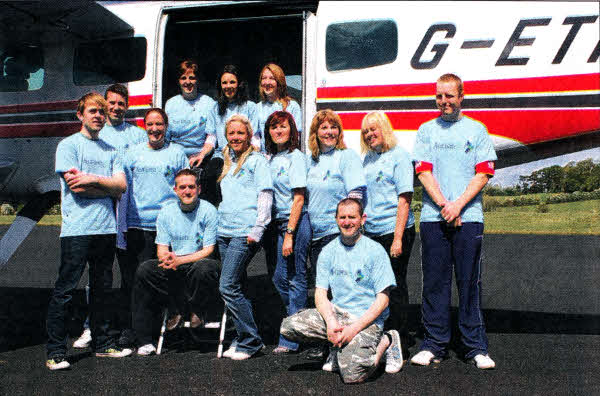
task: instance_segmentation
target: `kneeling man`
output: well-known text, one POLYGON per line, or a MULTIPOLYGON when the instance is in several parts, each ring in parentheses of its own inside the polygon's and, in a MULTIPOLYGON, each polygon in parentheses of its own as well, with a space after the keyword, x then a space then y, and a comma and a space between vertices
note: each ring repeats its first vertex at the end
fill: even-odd
POLYGON ((323 369, 330 371, 339 371, 344 383, 359 383, 367 379, 376 369, 384 353, 386 354, 386 372, 395 373, 401 369, 403 362, 399 335, 395 329, 383 334, 383 324, 388 315, 389 289, 396 286, 394 274, 387 254, 381 245, 365 236, 361 235, 360 230, 366 219, 362 205, 357 199, 347 198, 339 202, 336 213, 336 220, 341 234, 323 248, 318 260, 315 296, 316 309, 305 309, 283 320, 280 334, 294 342, 318 342, 329 341, 332 347, 330 356, 323 369), (333 297, 331 302, 327 296, 329 288, 333 297))
POLYGON ((139 266, 135 276, 132 300, 132 317, 134 329, 138 338, 138 355, 148 355, 154 353, 156 349, 152 342, 153 319, 156 315, 158 307, 167 305, 169 296, 178 295, 183 287, 192 314, 191 326, 196 327, 202 324, 205 310, 211 301, 218 299, 218 279, 220 271, 220 262, 207 258, 213 253, 216 241, 217 221, 217 211, 211 204, 198 198, 199 191, 197 174, 188 169, 182 169, 176 174, 174 190, 179 199, 165 203, 158 215, 156 222, 156 239, 158 260, 147 260, 139 266))

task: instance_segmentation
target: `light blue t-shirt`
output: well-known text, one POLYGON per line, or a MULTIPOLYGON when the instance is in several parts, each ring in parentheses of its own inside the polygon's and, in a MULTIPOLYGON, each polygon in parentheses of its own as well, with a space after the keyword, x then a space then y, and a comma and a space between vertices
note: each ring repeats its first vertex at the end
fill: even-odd
MULTIPOLYGON (((261 152, 265 152, 265 133, 264 129, 266 121, 271 114, 276 111, 283 111, 283 106, 279 101, 271 102, 262 101, 257 104, 257 111, 258 125, 254 135, 260 137, 261 143, 261 152)), ((297 129, 300 135, 302 131, 302 113, 300 105, 294 100, 291 99, 285 111, 289 113, 293 116, 297 129)), ((302 137, 299 136, 299 141, 302 141, 302 137)))
MULTIPOLYGON (((336 238, 324 247, 318 258, 316 281, 316 287, 324 289, 330 289, 332 294, 332 304, 360 318, 371 306, 376 301, 376 295, 387 288, 396 286, 395 277, 387 253, 380 244, 363 235, 354 246, 347 246, 342 243, 340 237, 336 238)), ((390 312, 387 307, 374 322, 383 329, 383 324, 390 312)))
MULTIPOLYGON (((398 201, 398 196, 402 193, 413 191, 413 177, 414 173, 411 160, 407 152, 399 146, 397 146, 383 153, 378 153, 374 151, 369 151, 363 160, 363 164, 367 185, 368 200, 365 210, 367 217, 365 225, 365 229, 369 234, 382 235, 393 233, 395 229, 398 201)), ((410 208, 406 226, 407 228, 414 225, 414 216, 410 208)))
POLYGON ((233 175, 238 161, 234 157, 228 173, 220 182, 221 190, 223 199, 218 208, 219 220, 218 235, 226 237, 244 237, 248 235, 252 228, 256 224, 258 195, 261 190, 273 190, 270 168, 264 156, 257 152, 252 152, 247 158, 238 173, 233 175))
POLYGON ((219 107, 216 101, 212 113, 214 119, 213 123, 215 127, 215 134, 217 141, 217 145, 214 156, 222 158, 222 150, 226 147, 227 143, 225 132, 226 121, 235 114, 240 114, 246 116, 250 121, 253 131, 256 131, 258 127, 258 120, 256 110, 256 102, 248 101, 243 104, 239 105, 232 103, 228 104, 225 114, 222 116, 218 114, 219 107))
POLYGON ((206 247, 212 246, 216 244, 217 220, 217 210, 208 202, 203 200, 199 200, 198 205, 195 209, 189 212, 185 212, 181 210, 178 200, 173 200, 164 204, 158 215, 156 222, 156 232, 155 244, 171 246, 173 252, 178 256, 192 254, 206 247))
POLYGON ((307 176, 306 159, 304 154, 297 149, 290 153, 288 150, 278 153, 271 158, 270 162, 271 176, 273 181, 274 197, 275 219, 288 219, 291 212, 291 208, 293 201, 293 189, 306 187, 307 176))
POLYGON ((100 138, 108 142, 116 148, 119 154, 123 155, 128 149, 141 143, 147 142, 148 138, 145 130, 126 122, 122 122, 121 124, 115 127, 107 123, 99 133, 99 138, 100 138))
POLYGON ((313 159, 310 153, 306 154, 308 171, 307 178, 308 203, 307 208, 313 233, 313 241, 328 235, 339 233, 335 218, 336 207, 340 200, 346 198, 349 192, 359 187, 365 187, 366 183, 360 158, 356 152, 350 149, 339 150, 333 149, 326 153, 321 153, 318 162, 313 159))
MULTIPOLYGON (((62 216, 61 237, 106 234, 116 234, 116 223, 113 199, 109 196, 102 198, 87 198, 72 192, 68 187, 63 177, 60 177, 61 191, 61 212, 62 216)), ((73 168, 82 172, 106 177, 110 177, 118 173, 124 173, 120 157, 114 147, 101 139, 93 140, 86 137, 81 133, 76 133, 60 141, 57 147, 55 162, 55 170, 59 175, 73 168)))
MULTIPOLYGON (((431 163, 433 167, 433 175, 439 184, 442 193, 447 200, 454 201, 462 194, 475 174, 475 165, 487 161, 495 161, 497 158, 492 141, 485 126, 480 122, 464 116, 459 120, 455 122, 445 121, 438 117, 421 125, 417 134, 414 148, 413 159, 417 163, 421 161, 431 163)), ((483 222, 482 195, 480 191, 463 209, 460 214, 462 222, 483 222)), ((440 209, 433 201, 424 189, 423 196, 423 206, 420 219, 421 222, 432 222, 445 221, 440 214, 440 209)))
MULTIPOLYGON (((127 122, 123 122, 115 127, 107 123, 99 133, 99 137, 114 146, 122 159, 126 151, 130 148, 142 143, 147 142, 147 135, 145 130, 127 122)), ((129 196, 129 187, 126 192, 122 194, 117 205, 117 229, 116 244, 119 249, 126 249, 126 240, 123 233, 127 231, 127 218, 126 213, 129 196)))
POLYGON ((173 97, 167 101, 164 108, 169 118, 169 124, 165 139, 169 142, 176 143, 182 146, 185 152, 188 157, 201 151, 203 147, 208 133, 211 134, 216 130, 213 124, 214 119, 211 114, 215 103, 213 99, 206 95, 199 94, 197 98, 193 100, 186 100, 180 95, 173 97))
POLYGON ((155 150, 149 147, 147 143, 142 143, 132 148, 126 153, 123 165, 130 190, 127 212, 127 228, 138 228, 148 230, 154 230, 157 215, 162 205, 168 200, 177 198, 173 189, 175 176, 178 171, 188 167, 188 160, 182 148, 175 144, 166 143, 161 149, 155 150))

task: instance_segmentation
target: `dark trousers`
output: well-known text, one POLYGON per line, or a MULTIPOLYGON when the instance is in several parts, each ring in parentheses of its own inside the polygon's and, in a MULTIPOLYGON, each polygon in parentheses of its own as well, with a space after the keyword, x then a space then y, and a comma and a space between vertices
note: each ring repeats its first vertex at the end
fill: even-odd
POLYGON ((104 281, 104 275, 108 266, 112 267, 115 253, 115 234, 93 235, 61 237, 61 262, 58 275, 49 305, 46 324, 48 333, 47 354, 49 359, 67 355, 67 336, 66 323, 69 317, 68 306, 72 299, 73 294, 83 274, 87 262, 89 266, 90 290, 90 320, 92 340, 91 347, 94 351, 101 351, 108 348, 114 347, 114 341, 108 334, 108 326, 104 281))
POLYGON ((220 304, 220 297, 218 293, 220 262, 210 259, 204 259, 199 261, 178 266, 176 270, 170 270, 159 267, 159 260, 149 260, 141 264, 137 271, 133 290, 132 309, 132 315, 133 327, 136 333, 139 347, 153 342, 154 321, 161 309, 169 303, 169 296, 178 295, 183 288, 185 297, 191 311, 201 316, 211 305, 220 304))
MULTIPOLYGON (((390 310, 390 314, 385 324, 385 329, 397 329, 402 335, 406 336, 408 332, 407 325, 409 300, 407 282, 406 278, 408 265, 412 249, 416 234, 414 225, 404 231, 402 239, 402 254, 394 258, 390 257, 391 265, 394 273, 397 287, 391 289, 389 297, 390 301, 389 306, 390 310)), ((368 236, 381 244, 389 255, 391 246, 394 238, 394 233, 377 236, 368 236)))
POLYGON ((467 350, 465 358, 471 358, 480 353, 487 354, 488 343, 481 308, 481 251, 483 235, 483 223, 467 222, 458 227, 452 227, 443 222, 421 222, 420 227, 422 250, 422 267, 423 273, 422 312, 425 334, 420 350, 428 350, 438 357, 443 357, 451 337, 451 319, 450 312, 453 269, 455 274, 459 300, 459 308, 458 317, 461 340, 467 350))
POLYGON ((121 303, 127 313, 123 324, 123 329, 132 329, 131 316, 131 309, 132 293, 136 272, 140 264, 146 261, 157 258, 157 254, 155 242, 156 236, 156 232, 132 228, 129 228, 127 232, 127 248, 125 260, 119 260, 121 275, 121 303))
POLYGON ((217 208, 222 199, 220 185, 217 181, 222 171, 224 163, 223 158, 208 157, 205 158, 200 166, 200 185, 201 187, 200 198, 205 200, 216 206, 217 208))

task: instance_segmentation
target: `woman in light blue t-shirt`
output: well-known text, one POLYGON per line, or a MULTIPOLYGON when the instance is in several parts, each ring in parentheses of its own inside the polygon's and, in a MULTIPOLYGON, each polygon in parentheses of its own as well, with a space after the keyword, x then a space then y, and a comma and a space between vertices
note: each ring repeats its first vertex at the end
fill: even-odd
MULTIPOLYGON (((307 173, 305 155, 298 150, 300 146, 298 132, 292 115, 284 111, 277 111, 269 116, 264 127, 267 132, 265 135, 266 151, 271 157, 269 162, 274 190, 274 208, 275 218, 271 227, 275 229, 274 239, 266 241, 265 246, 276 247, 276 265, 267 263, 268 268, 275 267, 273 282, 281 297, 289 316, 306 307, 307 297, 306 264, 308 254, 308 250, 312 234, 308 217, 304 209, 307 173)), ((280 336, 278 347, 274 349, 272 353, 288 353, 298 351, 299 345, 280 336)), ((271 255, 267 254, 267 259, 271 259, 271 255)))
POLYGON ((221 199, 221 195, 217 179, 221 173, 223 166, 223 150, 227 145, 227 140, 225 136, 225 126, 228 119, 233 115, 238 114, 246 116, 249 120, 255 132, 257 129, 257 121, 256 104, 248 99, 247 88, 246 82, 242 80, 240 70, 234 65, 226 65, 218 75, 216 80, 217 94, 217 101, 214 105, 211 115, 215 129, 214 133, 217 141, 214 154, 208 163, 204 172, 203 196, 217 207, 221 199))
POLYGON ((246 270, 249 263, 258 250, 266 226, 271 220, 273 189, 270 170, 266 158, 251 145, 252 129, 250 122, 244 115, 234 115, 228 120, 226 127, 227 147, 223 150, 224 162, 223 170, 219 179, 223 198, 218 208, 219 222, 217 234, 217 241, 222 264, 219 290, 233 319, 238 335, 229 349, 222 355, 235 360, 245 360, 259 352, 264 346, 253 317, 252 306, 245 293, 247 278, 246 270))
POLYGON ((361 149, 365 155, 363 163, 369 197, 365 210, 367 217, 365 228, 366 234, 384 247, 390 259, 395 276, 397 287, 390 292, 390 314, 386 323, 386 328, 399 330, 402 338, 402 345, 409 345, 409 336, 407 327, 408 293, 406 277, 408 264, 415 237, 414 217, 410 207, 412 198, 414 173, 410 156, 405 150, 398 146, 390 120, 384 112, 370 112, 363 118, 361 130, 361 149))
POLYGON ((258 128, 255 132, 253 144, 263 152, 265 152, 265 122, 272 113, 276 111, 286 111, 292 115, 296 124, 300 135, 302 132, 302 113, 300 105, 288 95, 287 86, 285 75, 281 67, 273 63, 268 63, 263 67, 259 76, 259 93, 261 101, 257 105, 258 128))

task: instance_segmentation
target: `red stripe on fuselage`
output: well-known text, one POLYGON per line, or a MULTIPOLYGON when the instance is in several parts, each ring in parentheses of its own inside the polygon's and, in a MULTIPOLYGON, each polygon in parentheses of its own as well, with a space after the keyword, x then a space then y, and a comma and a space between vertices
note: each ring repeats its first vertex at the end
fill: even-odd
MULTIPOLYGON (((78 100, 71 100, 67 101, 46 102, 38 103, 28 103, 12 105, 0 106, 0 114, 24 113, 37 112, 45 112, 71 110, 71 111, 75 112, 77 109, 78 100)), ((152 102, 152 95, 138 95, 129 97, 129 106, 143 106, 145 105, 150 106, 152 102)))
MULTIPOLYGON (((530 109, 526 110, 495 110, 489 111, 465 110, 464 114, 484 124, 490 134, 514 140, 526 144, 538 143, 600 130, 600 109, 545 109, 541 110, 530 109)), ((438 116, 440 112, 432 111, 430 112, 386 112, 395 130, 417 130, 420 125, 438 116)), ((360 130, 362 119, 368 112, 358 113, 339 113, 345 130, 360 130)))
MULTIPOLYGON (((600 73, 543 77, 491 80, 464 81, 464 90, 466 95, 525 93, 560 92, 584 91, 589 90, 600 90, 600 73)), ((372 98, 390 97, 435 96, 436 82, 431 83, 405 84, 370 86, 356 86, 317 88, 317 99, 372 98)))

